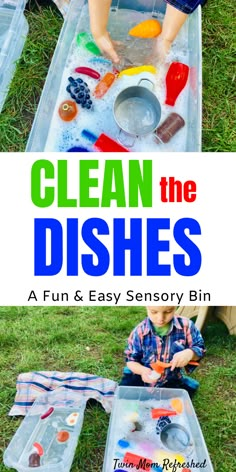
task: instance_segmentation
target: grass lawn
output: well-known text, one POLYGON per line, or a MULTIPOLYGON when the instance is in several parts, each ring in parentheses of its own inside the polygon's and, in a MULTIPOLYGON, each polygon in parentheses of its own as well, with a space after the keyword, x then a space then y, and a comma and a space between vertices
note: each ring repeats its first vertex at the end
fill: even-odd
MULTIPOLYGON (((0 433, 0 448, 1 452, 5 449, 20 423, 21 418, 8 417, 7 414, 14 401, 16 377, 21 372, 35 370, 53 370, 87 372, 116 380, 120 380, 123 364, 123 351, 126 339, 132 328, 146 315, 143 307, 87 307, 77 308, 45 307, 41 308, 7 307, 0 307, 0 416, 1 420, 0 433)), ((236 434, 236 405, 235 401, 236 359, 235 354, 236 336, 230 336, 224 324, 218 321, 206 326, 204 333, 207 349, 207 356, 194 376, 201 382, 200 389, 193 401, 213 464, 216 472, 235 472, 236 468, 235 446, 236 434)), ((87 408, 82 432, 71 471, 101 472, 109 417, 101 407, 98 405, 87 408)), ((0 459, 0 472, 6 472, 7 470, 0 459)))
MULTIPOLYGON (((236 131, 235 124, 236 120, 235 93, 235 25, 233 21, 233 14, 235 7, 235 0, 209 0, 203 11, 203 147, 203 151, 236 151, 236 131)), ((9 94, 0 118, 0 151, 24 151, 37 107, 40 96, 48 69, 62 24, 62 18, 54 4, 50 1, 42 0, 28 0, 26 15, 30 29, 23 55, 18 65, 16 74, 12 83, 9 94)))

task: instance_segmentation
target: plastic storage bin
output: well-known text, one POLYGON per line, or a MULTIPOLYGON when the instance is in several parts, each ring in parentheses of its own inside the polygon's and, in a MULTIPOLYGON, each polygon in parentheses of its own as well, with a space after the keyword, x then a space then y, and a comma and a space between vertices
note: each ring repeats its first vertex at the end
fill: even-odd
POLYGON ((38 472, 69 472, 83 422, 84 410, 87 402, 78 398, 78 393, 61 388, 51 392, 46 394, 40 395, 33 405, 12 439, 4 454, 3 460, 5 465, 13 468, 20 472, 32 472, 32 467, 37 467, 38 472))
MULTIPOLYGON (((59 103, 69 97, 66 91, 67 77, 73 73, 71 58, 75 56, 76 44, 75 38, 78 33, 89 30, 89 20, 85 23, 83 14, 87 4, 87 0, 71 0, 70 5, 56 48, 43 91, 27 145, 26 151, 64 151, 68 150, 62 146, 57 149, 54 148, 53 143, 58 143, 58 125, 62 127, 68 143, 68 136, 67 129, 71 130, 70 126, 77 130, 77 136, 72 146, 85 146, 85 143, 78 143, 81 135, 81 122, 97 135, 103 132, 107 134, 117 141, 119 134, 118 126, 114 133, 110 132, 109 126, 116 126, 112 112, 112 102, 109 109, 103 106, 103 99, 99 104, 100 109, 96 111, 103 127, 94 130, 92 126, 93 116, 91 110, 86 112, 82 111, 78 115, 78 122, 64 125, 59 123, 58 113, 59 103), (65 77, 65 66, 69 73, 65 77)), ((181 34, 181 38, 185 35, 184 41, 188 51, 188 64, 190 68, 190 74, 185 104, 187 117, 186 125, 183 129, 184 137, 182 146, 178 149, 174 143, 171 150, 157 145, 150 147, 148 142, 144 140, 138 140, 143 147, 137 146, 130 150, 146 151, 201 151, 202 85, 202 74, 201 63, 202 59, 201 48, 201 8, 199 7, 188 19, 181 34)), ((147 17, 164 15, 166 4, 164 0, 120 0, 112 2, 111 17, 122 11, 122 20, 129 21, 134 17, 134 12, 147 17), (127 16, 127 8, 130 12, 127 16)), ((119 79, 110 92, 111 102, 115 100, 119 79)), ((93 64, 84 64, 80 59, 78 50, 77 66, 93 64)), ((112 27, 113 37, 117 38, 116 32, 112 27)), ((124 21, 119 21, 118 26, 123 25, 124 21)), ((170 106, 169 113, 173 111, 170 106)), ((86 76, 85 80, 90 84, 86 76)))
POLYGON ((187 392, 181 389, 175 389, 136 387, 128 387, 122 386, 117 388, 108 431, 103 472, 120 471, 142 470, 169 471, 181 472, 185 467, 191 471, 200 470, 207 472, 213 472, 213 469, 199 423, 187 392), (175 468, 172 467, 175 462, 175 468))
POLYGON ((7 95, 8 89, 14 73, 16 62, 20 57, 28 31, 28 24, 23 13, 26 2, 26 0, 0 0, 0 113, 7 95))

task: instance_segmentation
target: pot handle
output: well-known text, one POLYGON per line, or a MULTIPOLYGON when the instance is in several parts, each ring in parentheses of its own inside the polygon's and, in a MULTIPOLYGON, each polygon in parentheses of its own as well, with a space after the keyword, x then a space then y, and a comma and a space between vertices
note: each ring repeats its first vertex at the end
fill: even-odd
MULTIPOLYGON (((124 140, 122 140, 122 134, 126 136, 127 137, 128 135, 121 129, 119 130, 118 141, 119 143, 128 148, 134 147, 133 146, 136 140, 136 136, 134 136, 132 141, 128 142, 124 140)), ((130 137, 131 139, 131 136, 130 137)))
POLYGON ((155 86, 155 85, 150 79, 146 78, 141 78, 137 85, 140 86, 141 82, 147 82, 150 84, 148 85, 142 85, 149 90, 153 91, 155 86))

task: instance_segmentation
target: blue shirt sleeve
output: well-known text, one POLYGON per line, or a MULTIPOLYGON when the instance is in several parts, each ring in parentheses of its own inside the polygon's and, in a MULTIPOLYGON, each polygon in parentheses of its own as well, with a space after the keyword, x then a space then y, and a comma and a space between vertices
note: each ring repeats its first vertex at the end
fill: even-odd
POLYGON ((135 328, 131 333, 128 339, 126 348, 124 352, 126 357, 126 362, 133 361, 137 362, 141 362, 141 361, 143 357, 143 352, 142 347, 141 340, 139 336, 137 328, 135 328))
MULTIPOLYGON (((186 348, 188 348, 192 350, 196 355, 199 359, 199 361, 202 359, 206 352, 204 341, 202 336, 199 330, 193 322, 193 321, 189 320, 189 326, 188 333, 187 337, 188 341, 186 348)), ((189 372, 193 372, 195 370, 196 366, 194 366, 188 365, 186 370, 189 372)))

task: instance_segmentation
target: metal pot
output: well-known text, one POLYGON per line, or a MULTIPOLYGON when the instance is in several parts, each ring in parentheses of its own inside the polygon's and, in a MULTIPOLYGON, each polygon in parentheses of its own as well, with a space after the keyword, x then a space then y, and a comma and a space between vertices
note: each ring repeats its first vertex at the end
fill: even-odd
POLYGON ((141 137, 154 132, 157 127, 161 117, 161 108, 160 103, 153 91, 154 85, 152 81, 148 79, 141 79, 137 85, 128 87, 119 93, 114 103, 113 111, 115 120, 120 129, 119 138, 118 138, 125 146, 132 147, 137 137, 141 137), (134 138, 131 143, 124 142, 122 139, 122 131, 126 136, 130 136, 134 138), (146 86, 139 84, 146 82, 146 86))
POLYGON ((160 438, 164 446, 170 450, 175 451, 179 451, 181 452, 187 448, 190 444, 190 436, 187 430, 181 425, 176 423, 172 423, 167 425, 162 429, 160 436, 160 438))

